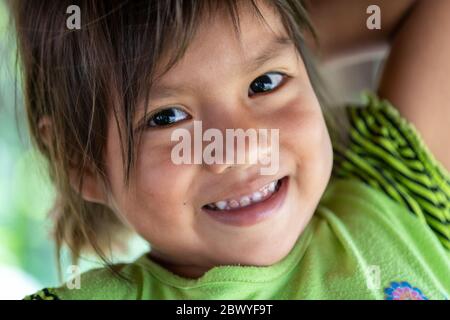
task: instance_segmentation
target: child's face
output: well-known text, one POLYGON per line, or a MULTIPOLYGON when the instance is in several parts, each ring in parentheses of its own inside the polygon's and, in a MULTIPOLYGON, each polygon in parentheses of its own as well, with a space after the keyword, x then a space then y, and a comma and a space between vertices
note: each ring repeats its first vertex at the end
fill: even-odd
MULTIPOLYGON (((225 264, 270 265, 282 259, 290 250, 312 215, 329 181, 332 165, 332 150, 329 136, 319 103, 308 78, 304 64, 293 44, 282 47, 270 59, 256 69, 252 68, 255 57, 268 48, 278 48, 273 42, 275 35, 287 36, 277 15, 269 7, 259 6, 272 31, 248 10, 241 11, 241 46, 230 21, 218 16, 202 25, 182 60, 156 83, 151 93, 149 112, 164 107, 178 107, 181 121, 167 127, 149 127, 143 135, 136 162, 136 175, 132 175, 129 190, 123 183, 123 171, 118 131, 114 121, 110 121, 106 154, 107 167, 114 204, 120 213, 152 246, 152 256, 175 272, 185 276, 197 277, 212 266, 225 264), (260 165, 189 164, 175 165, 171 159, 171 150, 179 141, 171 142, 171 133, 178 128, 188 129, 193 136, 193 120, 202 121, 203 131, 214 127, 225 133, 225 129, 279 129, 279 171, 273 176, 260 175, 260 165), (256 207, 246 207, 243 212, 269 212, 270 206, 274 207, 270 214, 258 221, 238 220, 238 224, 231 225, 214 219, 203 207, 207 204, 251 194, 268 183, 287 177, 279 190, 256 207), (249 87, 255 79, 269 72, 281 72, 290 76, 272 91, 249 96, 249 87), (162 87, 174 88, 162 95, 162 87)), ((222 215, 234 215, 232 211, 222 211, 222 215)), ((140 121, 143 114, 138 112, 136 122, 140 121)), ((274 152, 270 148, 261 152, 274 152)))

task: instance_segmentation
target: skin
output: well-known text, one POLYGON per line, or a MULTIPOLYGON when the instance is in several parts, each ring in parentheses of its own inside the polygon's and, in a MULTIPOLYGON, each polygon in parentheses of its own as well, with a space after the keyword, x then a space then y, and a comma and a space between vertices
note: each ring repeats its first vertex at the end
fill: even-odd
POLYGON ((321 45, 320 49, 316 47, 311 39, 307 39, 310 46, 314 48, 317 55, 324 62, 329 62, 343 55, 353 54, 382 43, 390 45, 390 52, 382 71, 377 92, 379 96, 391 102, 407 120, 416 127, 431 152, 444 168, 450 171, 450 149, 447 144, 450 136, 450 108, 448 104, 450 97, 450 81, 448 75, 450 71, 450 41, 448 35, 450 28, 450 0, 435 0, 431 1, 415 0, 306 0, 311 15, 311 19, 316 28, 321 45), (367 17, 366 8, 370 5, 379 5, 381 12, 381 30, 370 30, 365 27, 367 17))
POLYGON ((436 0, 434 1, 419 1, 411 13, 410 17, 398 32, 393 40, 391 53, 386 63, 378 91, 380 96, 389 100, 398 108, 401 114, 415 126, 422 136, 428 148, 443 167, 450 171, 450 150, 449 146, 450 128, 450 77, 450 40, 448 36, 450 29, 450 2, 445 0, 436 0))
POLYGON ((320 41, 320 47, 317 47, 311 37, 307 36, 307 43, 315 52, 322 62, 329 62, 338 57, 356 53, 360 50, 364 50, 391 41, 414 4, 417 0, 310 0, 306 0, 305 4, 320 41), (366 26, 366 22, 369 15, 366 11, 370 5, 376 5, 380 8, 381 18, 381 29, 369 30, 366 26))
MULTIPOLYGON (((270 29, 247 9, 241 11, 241 40, 237 38, 230 21, 220 15, 204 21, 182 60, 158 81, 151 93, 149 111, 176 104, 192 117, 166 128, 153 128, 145 130, 136 161, 136 174, 131 178, 129 190, 123 185, 123 169, 117 128, 111 120, 105 157, 111 186, 110 197, 103 195, 98 183, 87 177, 83 192, 86 198, 110 206, 152 246, 150 257, 176 274, 191 278, 198 278, 214 266, 236 264, 264 266, 274 264, 286 256, 311 218, 330 178, 332 166, 332 146, 319 103, 308 78, 303 61, 292 43, 286 46, 263 65, 254 70, 247 70, 257 55, 266 48, 274 46, 272 42, 275 36, 286 36, 281 21, 271 8, 262 5, 260 8, 270 29), (226 128, 280 128, 279 151, 279 172, 273 176, 260 176, 258 164, 224 165, 217 164, 175 165, 171 160, 171 151, 176 142, 170 142, 171 132, 177 128, 185 128, 193 132, 193 120, 202 120, 204 129, 216 128, 225 133, 226 128), (277 215, 251 226, 228 226, 213 220, 200 209, 206 204, 226 198, 238 189, 244 194, 252 192, 267 183, 288 175, 290 180, 287 196, 277 215), (272 71, 287 73, 290 77, 273 92, 248 97, 248 86, 259 76, 272 71), (160 97, 161 87, 175 87, 170 96, 160 97)), ((271 153, 270 148, 259 152, 271 153)), ((135 120, 141 121, 142 113, 135 120)))

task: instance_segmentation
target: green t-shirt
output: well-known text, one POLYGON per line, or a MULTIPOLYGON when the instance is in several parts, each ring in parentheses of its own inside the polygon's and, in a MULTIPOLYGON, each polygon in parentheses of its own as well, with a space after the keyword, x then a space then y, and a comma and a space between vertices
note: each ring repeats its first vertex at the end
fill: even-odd
POLYGON ((115 266, 127 280, 115 276, 107 269, 90 270, 81 276, 80 289, 70 289, 65 285, 58 288, 46 288, 25 299, 309 299, 392 299, 396 300, 447 299, 450 295, 450 175, 434 158, 425 145, 413 125, 409 123, 386 101, 381 101, 373 94, 363 93, 364 106, 348 105, 346 109, 350 125, 349 132, 349 144, 345 147, 335 147, 335 164, 332 178, 310 222, 288 255, 278 263, 265 267, 231 265, 214 267, 197 279, 187 279, 174 274, 143 255, 133 263, 115 266))

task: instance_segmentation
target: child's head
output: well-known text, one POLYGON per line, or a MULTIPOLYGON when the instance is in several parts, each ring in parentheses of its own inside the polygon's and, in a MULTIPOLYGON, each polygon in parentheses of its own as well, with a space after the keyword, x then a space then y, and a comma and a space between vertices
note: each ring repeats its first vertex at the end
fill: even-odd
MULTIPOLYGON (((193 266, 192 270, 223 264, 269 265, 285 256, 311 217, 328 183, 332 166, 331 142, 318 97, 310 81, 314 71, 312 63, 306 55, 302 34, 310 29, 305 12, 299 0, 254 1, 191 0, 113 1, 21 1, 14 8, 24 72, 24 87, 30 130, 35 142, 48 160, 50 173, 59 194, 55 208, 57 244, 68 243, 76 258, 85 246, 99 250, 111 241, 120 241, 119 233, 129 225, 151 244, 153 257, 167 264, 193 266), (203 129, 214 128, 224 131, 229 128, 279 128, 279 171, 273 176, 260 176, 258 165, 194 164, 175 165, 171 160, 171 151, 176 142, 171 142, 171 132, 178 127, 192 131, 194 120, 202 121, 203 129), (276 214, 253 225, 233 226, 213 220, 205 211, 207 204, 253 192, 263 184, 288 176, 285 198, 276 214), (77 3, 81 9, 82 30, 66 30, 66 7, 77 3)), ((183 273, 195 276, 196 271, 183 273)))

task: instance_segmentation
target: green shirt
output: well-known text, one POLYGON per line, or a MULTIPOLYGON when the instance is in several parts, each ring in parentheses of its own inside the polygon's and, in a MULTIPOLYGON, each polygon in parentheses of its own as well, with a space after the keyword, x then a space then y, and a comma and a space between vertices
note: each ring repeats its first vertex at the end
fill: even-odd
POLYGON ((450 175, 432 156, 414 127, 409 123, 387 101, 380 101, 374 94, 364 93, 364 106, 345 106, 350 121, 349 144, 345 147, 335 147, 335 164, 332 178, 310 222, 288 255, 278 263, 265 267, 231 265, 214 267, 197 279, 184 278, 174 274, 143 255, 133 263, 115 266, 127 280, 119 278, 106 269, 91 270, 82 275, 79 289, 70 289, 65 285, 58 288, 47 288, 25 298, 28 299, 276 299, 448 299, 450 292, 450 175))

